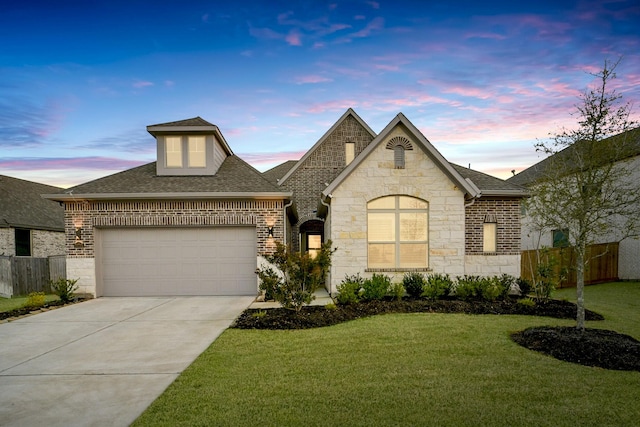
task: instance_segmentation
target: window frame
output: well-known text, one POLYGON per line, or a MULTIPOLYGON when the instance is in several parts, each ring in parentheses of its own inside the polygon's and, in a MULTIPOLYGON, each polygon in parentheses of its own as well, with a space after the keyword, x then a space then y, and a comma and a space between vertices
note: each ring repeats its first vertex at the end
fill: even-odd
POLYGON ((349 165, 355 158, 355 142, 346 142, 345 145, 345 166, 349 165))
POLYGON ((206 136, 202 135, 188 135, 187 138, 187 167, 194 169, 202 169, 207 167, 206 150, 206 136), (202 153, 201 155, 202 165, 192 165, 194 158, 192 155, 194 153, 202 153), (198 143, 202 143, 202 150, 196 150, 192 150, 192 142, 196 143, 196 149, 199 148, 198 143))
POLYGON ((165 167, 168 169, 177 169, 184 168, 184 160, 183 158, 184 154, 182 136, 168 135, 164 137, 164 141, 165 167), (180 160, 179 165, 175 164, 169 164, 170 158, 176 158, 180 160), (178 150, 169 150, 170 146, 171 141, 171 148, 178 148, 178 150), (176 156, 175 154, 171 156, 170 153, 180 153, 176 156))
POLYGON ((394 158, 394 165, 395 169, 405 169, 405 147, 399 144, 394 147, 393 146, 394 158))
POLYGON ((367 204, 367 271, 412 271, 429 269, 429 203, 422 199, 407 195, 389 195, 370 200, 367 204), (406 224, 407 214, 417 214, 416 219, 423 217, 420 221, 424 221, 424 239, 403 239, 403 220, 406 224), (379 218, 385 220, 382 215, 386 215, 387 219, 393 218, 391 222, 394 230, 389 230, 389 239, 372 239, 372 226, 373 220, 378 213, 379 218), (407 259, 403 259, 403 249, 407 249, 411 245, 421 245, 424 252, 424 262, 419 265, 407 265, 407 259), (394 262, 385 265, 380 263, 372 265, 371 252, 374 246, 379 246, 378 250, 390 252, 394 262), (403 198, 419 202, 422 207, 402 207, 403 198), (393 198, 393 207, 375 207, 388 200, 393 198))
POLYGON ((497 222, 483 222, 483 253, 496 253, 498 244, 497 239, 497 222), (491 240, 487 239, 491 236, 491 240))
POLYGON ((32 256, 33 247, 32 246, 32 234, 30 229, 18 228, 14 228, 14 234, 15 256, 32 256), (21 234, 21 236, 18 235, 21 234), (23 250, 26 249, 26 251, 23 250))
POLYGON ((563 229, 556 229, 552 230, 552 248, 562 248, 569 247, 569 230, 565 228, 563 229))

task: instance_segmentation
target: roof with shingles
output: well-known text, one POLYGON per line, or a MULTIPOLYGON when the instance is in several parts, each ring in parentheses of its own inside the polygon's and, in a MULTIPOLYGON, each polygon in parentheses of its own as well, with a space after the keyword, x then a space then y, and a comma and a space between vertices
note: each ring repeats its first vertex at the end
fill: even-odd
POLYGON ((263 172, 263 176, 271 182, 277 184, 280 179, 294 166, 299 162, 296 160, 289 160, 268 170, 263 172))
POLYGON ((525 188, 490 175, 468 168, 456 164, 450 163, 453 168, 465 179, 470 179, 481 191, 482 195, 488 196, 495 195, 507 195, 511 194, 515 196, 523 196, 528 195, 528 190, 525 188))
POLYGON ((64 209, 59 203, 41 198, 42 194, 60 193, 64 189, 56 187, 11 177, 0 175, 0 227, 8 227, 64 231, 64 209))
POLYGON ((198 116, 197 117, 176 121, 151 125, 147 127, 169 127, 176 126, 174 127, 195 126, 215 126, 215 125, 205 120, 198 116))
MULTIPOLYGON (((568 173, 572 168, 574 164, 571 158, 571 153, 570 149, 575 146, 570 146, 559 152, 542 160, 512 177, 507 180, 510 183, 522 186, 528 186, 543 178, 548 168, 555 164, 563 164, 564 168, 568 173)), ((618 161, 631 157, 640 155, 640 127, 603 139, 600 143, 615 143, 621 140, 621 138, 631 138, 624 142, 627 147, 616 159, 618 161)))
POLYGON ((226 158, 215 175, 205 176, 156 176, 156 162, 147 164, 102 178, 70 188, 64 193, 77 195, 106 194, 124 194, 131 193, 140 194, 147 193, 151 194, 172 193, 283 193, 281 189, 264 178, 260 172, 234 154, 226 158))

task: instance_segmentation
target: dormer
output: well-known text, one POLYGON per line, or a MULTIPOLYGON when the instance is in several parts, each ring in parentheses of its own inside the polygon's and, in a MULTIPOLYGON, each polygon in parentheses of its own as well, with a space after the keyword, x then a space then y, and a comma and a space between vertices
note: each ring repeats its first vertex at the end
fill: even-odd
POLYGON ((157 139, 157 161, 156 172, 158 176, 192 176, 215 175, 227 156, 234 155, 217 126, 210 123, 199 117, 189 119, 147 126, 147 131, 157 139))

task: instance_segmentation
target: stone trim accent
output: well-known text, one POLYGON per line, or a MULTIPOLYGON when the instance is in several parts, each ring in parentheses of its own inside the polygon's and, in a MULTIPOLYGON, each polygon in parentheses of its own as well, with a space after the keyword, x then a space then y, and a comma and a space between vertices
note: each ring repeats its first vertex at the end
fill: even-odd
POLYGON ((406 150, 413 150, 413 146, 409 140, 410 139, 400 136, 395 136, 388 141, 385 148, 393 150, 396 146, 400 146, 404 148, 406 150))
POLYGON ((432 272, 433 270, 432 268, 426 267, 424 268, 367 268, 363 271, 368 272, 398 272, 402 273, 409 272, 432 272))

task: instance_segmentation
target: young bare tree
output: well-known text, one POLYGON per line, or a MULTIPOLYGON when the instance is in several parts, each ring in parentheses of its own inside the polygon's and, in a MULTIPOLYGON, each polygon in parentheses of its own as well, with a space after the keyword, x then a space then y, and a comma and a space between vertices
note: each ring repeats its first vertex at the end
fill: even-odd
POLYGON ((626 237, 637 236, 639 231, 640 185, 634 178, 633 156, 640 154, 640 129, 632 129, 638 124, 630 118, 632 104, 622 102, 622 95, 611 89, 611 81, 616 78, 615 70, 620 61, 613 62, 605 61, 603 69, 593 75, 597 82, 580 96, 580 103, 576 105, 578 121, 576 129, 563 129, 549 141, 536 144, 536 150, 550 156, 546 161, 539 180, 532 187, 532 197, 526 202, 527 212, 538 227, 548 230, 557 229, 568 231, 568 243, 574 248, 576 256, 577 296, 577 329, 585 329, 584 286, 585 268, 589 261, 586 251, 588 245, 601 242, 605 239, 609 241, 620 241, 626 237))

